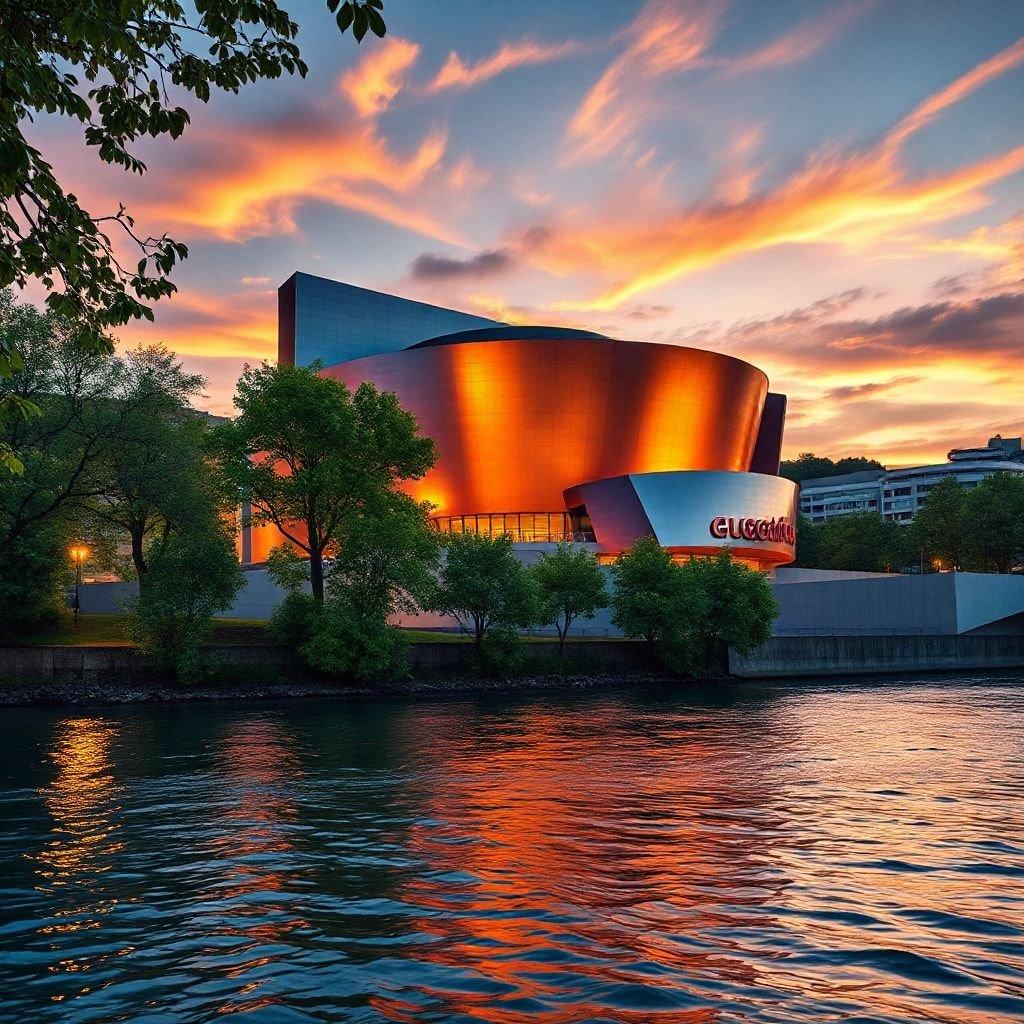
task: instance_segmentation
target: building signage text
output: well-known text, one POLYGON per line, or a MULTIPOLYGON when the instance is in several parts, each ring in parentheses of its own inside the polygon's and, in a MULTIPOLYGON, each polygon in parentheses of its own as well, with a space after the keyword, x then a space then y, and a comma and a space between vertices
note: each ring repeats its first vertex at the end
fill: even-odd
POLYGON ((796 543, 796 531, 792 522, 786 517, 781 517, 768 519, 742 518, 720 516, 714 518, 710 524, 710 532, 713 537, 720 539, 730 538, 740 540, 767 542, 781 542, 791 545, 796 543))

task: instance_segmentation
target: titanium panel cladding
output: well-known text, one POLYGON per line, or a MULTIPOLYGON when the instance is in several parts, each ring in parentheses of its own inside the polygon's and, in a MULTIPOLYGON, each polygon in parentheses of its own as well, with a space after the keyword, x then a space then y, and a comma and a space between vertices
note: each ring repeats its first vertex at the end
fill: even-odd
POLYGON ((403 406, 415 414, 424 434, 435 439, 439 454, 437 466, 424 479, 407 484, 410 494, 433 503, 439 515, 556 511, 564 509, 563 490, 575 483, 623 474, 678 470, 748 470, 755 446, 767 389, 766 375, 750 364, 722 354, 675 346, 607 340, 534 339, 528 338, 444 344, 373 356, 329 367, 323 372, 353 387, 364 379, 396 394, 403 406))

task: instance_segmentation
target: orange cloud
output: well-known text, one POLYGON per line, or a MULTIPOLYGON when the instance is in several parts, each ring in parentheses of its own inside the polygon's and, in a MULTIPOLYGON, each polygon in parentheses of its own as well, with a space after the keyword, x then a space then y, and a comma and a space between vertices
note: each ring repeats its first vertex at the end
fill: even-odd
POLYGON ((578 52, 583 49, 583 44, 575 41, 547 44, 525 40, 518 42, 505 44, 493 54, 474 63, 467 63, 454 51, 450 52, 445 63, 425 89, 428 94, 433 94, 449 89, 465 89, 482 83, 508 70, 522 66, 549 62, 578 52))
POLYGON ((131 347, 140 342, 163 342, 181 356, 225 357, 258 359, 273 358, 276 350, 277 315, 276 290, 254 292, 250 290, 214 295, 190 287, 162 300, 156 307, 156 323, 135 322, 119 330, 119 339, 123 346, 131 347))
POLYGON ((358 113, 365 118, 375 117, 388 107, 402 87, 406 73, 416 60, 420 51, 419 45, 407 40, 390 36, 383 42, 377 44, 366 52, 353 68, 343 74, 339 81, 339 89, 352 103, 358 113))
POLYGON ((785 244, 829 243, 862 246, 901 230, 946 220, 984 205, 983 187, 1024 168, 1024 146, 1009 152, 949 174, 912 183, 901 182, 895 169, 879 154, 849 157, 819 156, 775 191, 740 202, 699 206, 641 222, 628 218, 586 224, 573 220, 537 234, 532 254, 541 265, 556 272, 587 269, 618 280, 591 302, 566 303, 560 308, 610 310, 626 300, 687 273, 711 267, 735 256, 785 244))
MULTIPOLYGON (((991 58, 923 103, 893 129, 880 146, 864 153, 821 152, 774 190, 749 197, 751 183, 740 178, 716 200, 680 210, 653 208, 641 217, 638 206, 591 220, 581 213, 529 233, 523 247, 534 262, 554 273, 585 271, 610 281, 606 288, 591 301, 561 303, 559 309, 611 311, 624 301, 681 276, 716 265, 735 256, 787 244, 829 243, 861 248, 902 234, 916 234, 922 226, 945 221, 987 205, 984 188, 1024 168, 1023 146, 947 174, 908 182, 897 162, 899 144, 942 111, 1024 59, 1024 39, 991 58)), ((740 157, 751 149, 757 137, 738 140, 740 157)), ((609 120, 590 141, 606 138, 609 120)))
POLYGON ((630 134, 637 117, 636 103, 622 102, 624 93, 633 81, 659 78, 697 64, 704 55, 716 33, 722 8, 718 3, 673 3, 666 0, 656 0, 646 5, 628 29, 629 45, 608 67, 586 95, 568 127, 570 146, 567 156, 571 161, 608 154, 630 134))
POLYGON ((804 22, 788 33, 768 44, 747 54, 725 59, 719 62, 728 75, 740 75, 794 64, 807 59, 829 44, 844 27, 863 14, 871 4, 865 0, 852 1, 823 9, 822 13, 804 22))
POLYGON ((887 138, 887 145, 892 149, 898 148, 908 137, 928 124, 939 114, 1000 75, 1024 62, 1024 36, 1016 42, 991 58, 983 62, 919 105, 891 131, 887 138))
MULTIPOLYGON (((459 242, 435 217, 421 193, 427 177, 440 168, 446 148, 446 134, 440 130, 431 131, 407 157, 394 154, 372 124, 342 124, 316 118, 311 123, 286 126, 264 124, 245 133, 233 132, 231 161, 192 159, 187 180, 174 181, 169 188, 148 189, 142 200, 146 214, 167 223, 181 224, 232 240, 296 231, 294 213, 299 204, 315 199, 358 211, 439 240, 459 242)), ((207 135, 191 134, 187 142, 198 148, 224 137, 216 132, 207 135)))

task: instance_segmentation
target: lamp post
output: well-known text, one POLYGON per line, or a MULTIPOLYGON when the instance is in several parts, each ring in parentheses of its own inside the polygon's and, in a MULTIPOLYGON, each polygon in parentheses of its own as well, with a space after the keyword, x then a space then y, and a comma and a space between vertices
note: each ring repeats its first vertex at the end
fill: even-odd
POLYGON ((75 590, 73 607, 74 613, 74 626, 77 630, 79 616, 80 602, 81 569, 82 563, 89 553, 89 549, 83 545, 77 545, 70 548, 70 555, 76 566, 76 571, 75 590))

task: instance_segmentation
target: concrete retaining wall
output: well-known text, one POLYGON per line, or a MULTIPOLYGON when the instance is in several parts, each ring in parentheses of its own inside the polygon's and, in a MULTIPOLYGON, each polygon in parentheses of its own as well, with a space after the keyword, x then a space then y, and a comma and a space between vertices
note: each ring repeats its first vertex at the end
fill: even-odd
POLYGON ((730 672, 736 676, 756 678, 804 676, 821 676, 939 670, 964 670, 1024 667, 1024 636, 858 636, 776 636, 746 658, 730 651, 730 672))
MULTIPOLYGON (((42 647, 0 648, 0 684, 83 683, 106 682, 143 683, 152 681, 158 677, 139 650, 129 647, 42 647)), ((222 668, 256 682, 307 680, 312 674, 291 651, 267 645, 223 645, 210 648, 222 668)), ((584 660, 597 671, 638 669, 645 665, 643 645, 631 641, 573 642, 566 650, 574 660, 584 660)), ((457 673, 467 669, 473 646, 467 643, 427 643, 413 644, 410 648, 410 660, 413 673, 426 674, 457 673)), ((527 663, 556 656, 555 644, 527 644, 527 663)))

